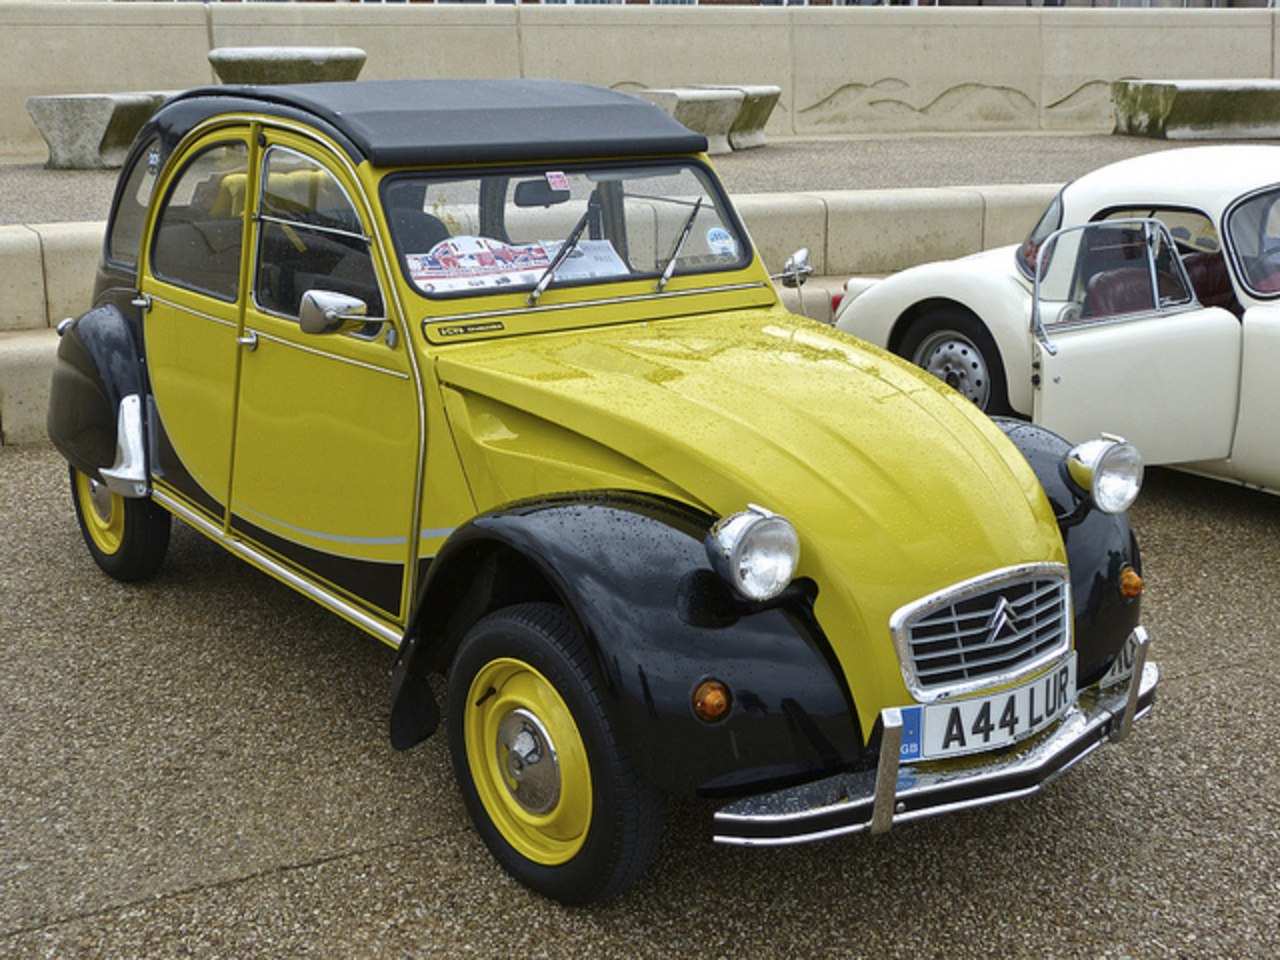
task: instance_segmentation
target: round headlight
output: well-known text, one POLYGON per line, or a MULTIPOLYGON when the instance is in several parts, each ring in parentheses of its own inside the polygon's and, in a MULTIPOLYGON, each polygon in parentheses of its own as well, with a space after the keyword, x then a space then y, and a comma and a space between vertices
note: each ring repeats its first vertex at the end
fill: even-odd
POLYGON ((1112 514, 1124 512, 1132 505, 1140 492, 1144 471, 1142 459, 1136 447, 1120 438, 1105 437, 1084 442, 1072 448, 1067 455, 1066 462, 1069 475, 1081 488, 1089 493, 1094 504, 1101 511, 1112 514))
POLYGON ((799 560, 799 541, 795 530, 785 518, 752 505, 748 510, 723 518, 713 526, 707 537, 706 546, 713 569, 748 600, 763 601, 771 599, 783 591, 793 578, 799 560))

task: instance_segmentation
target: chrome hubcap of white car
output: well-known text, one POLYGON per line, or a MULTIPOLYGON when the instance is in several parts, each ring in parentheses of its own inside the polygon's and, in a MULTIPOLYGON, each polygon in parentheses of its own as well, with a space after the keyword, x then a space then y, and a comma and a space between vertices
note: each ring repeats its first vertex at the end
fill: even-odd
POLYGON ((956 331, 944 330, 932 334, 920 343, 911 359, 914 363, 955 389, 982 409, 986 409, 990 392, 990 380, 986 358, 971 341, 956 331))

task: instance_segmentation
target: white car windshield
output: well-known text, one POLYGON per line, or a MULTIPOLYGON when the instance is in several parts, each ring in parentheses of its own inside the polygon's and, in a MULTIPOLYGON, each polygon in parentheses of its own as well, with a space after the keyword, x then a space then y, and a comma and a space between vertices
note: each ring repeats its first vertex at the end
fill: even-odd
POLYGON ((386 180, 381 193, 402 269, 416 289, 428 297, 456 297, 529 290, 534 302, 547 288, 652 278, 660 289, 673 276, 740 268, 750 257, 750 247, 709 174, 695 163, 667 163, 621 167, 558 166, 463 175, 400 175, 386 180))
POLYGON ((1280 188, 1272 188, 1247 198, 1236 205, 1227 215, 1226 224, 1229 246, 1236 260, 1242 280, 1255 296, 1271 298, 1280 293, 1280 188))

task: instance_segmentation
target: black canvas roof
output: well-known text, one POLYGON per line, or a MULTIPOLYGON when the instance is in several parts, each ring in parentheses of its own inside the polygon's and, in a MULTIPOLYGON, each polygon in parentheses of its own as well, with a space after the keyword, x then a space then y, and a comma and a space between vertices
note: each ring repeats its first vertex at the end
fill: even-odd
POLYGON ((166 105, 155 118, 160 126, 187 127, 217 113, 251 110, 293 117, 308 116, 339 133, 348 149, 377 166, 389 166, 675 154, 705 151, 706 137, 690 131, 653 104, 621 92, 582 84, 540 79, 451 79, 372 81, 269 86, 220 86, 188 91, 166 105))

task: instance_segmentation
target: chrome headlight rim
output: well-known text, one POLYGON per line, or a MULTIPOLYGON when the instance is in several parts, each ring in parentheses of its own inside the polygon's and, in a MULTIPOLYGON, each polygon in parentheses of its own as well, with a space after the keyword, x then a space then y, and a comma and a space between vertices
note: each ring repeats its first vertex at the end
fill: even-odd
POLYGON ((707 554, 713 570, 744 599, 758 603, 770 601, 784 592, 794 579, 799 560, 799 538, 792 524, 784 517, 752 503, 747 509, 721 518, 710 528, 705 541, 707 554))
POLYGON ((1128 510, 1136 500, 1141 490, 1144 473, 1144 465, 1137 447, 1123 438, 1104 433, 1101 437, 1092 439, 1073 446, 1065 458, 1066 470, 1072 481, 1087 494, 1094 507, 1107 514, 1120 514, 1128 510))

